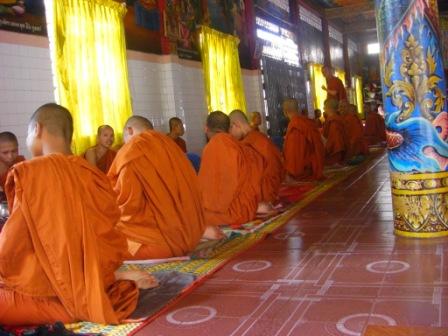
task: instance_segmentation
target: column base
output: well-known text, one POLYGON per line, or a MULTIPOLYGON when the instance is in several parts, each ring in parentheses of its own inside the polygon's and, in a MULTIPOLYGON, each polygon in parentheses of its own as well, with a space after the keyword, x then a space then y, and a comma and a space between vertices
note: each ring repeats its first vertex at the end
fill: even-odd
POLYGON ((392 196, 394 212, 394 218, 395 234, 399 236, 414 238, 435 238, 448 236, 448 172, 444 172, 424 174, 415 174, 397 173, 395 172, 391 174, 392 190, 392 196))

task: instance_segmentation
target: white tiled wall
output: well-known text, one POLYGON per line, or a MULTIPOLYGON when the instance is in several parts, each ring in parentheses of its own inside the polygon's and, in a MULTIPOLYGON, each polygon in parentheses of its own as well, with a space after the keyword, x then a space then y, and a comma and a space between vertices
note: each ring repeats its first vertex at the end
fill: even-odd
MULTIPOLYGON (((156 128, 164 132, 168 131, 168 119, 174 116, 180 117, 186 123, 186 132, 185 137, 189 151, 200 153, 205 143, 203 127, 207 112, 204 94, 203 76, 200 64, 190 61, 179 60, 176 56, 154 56, 152 61, 145 60, 129 59, 128 66, 133 109, 134 114, 142 115, 149 118, 156 128)), ((0 43, 0 131, 8 130, 14 132, 19 139, 21 153, 27 154, 25 149, 26 127, 29 118, 36 108, 45 103, 54 101, 50 59, 48 48, 4 43, 0 43)), ((262 111, 262 104, 260 78, 257 71, 244 71, 243 75, 248 111, 262 111)))

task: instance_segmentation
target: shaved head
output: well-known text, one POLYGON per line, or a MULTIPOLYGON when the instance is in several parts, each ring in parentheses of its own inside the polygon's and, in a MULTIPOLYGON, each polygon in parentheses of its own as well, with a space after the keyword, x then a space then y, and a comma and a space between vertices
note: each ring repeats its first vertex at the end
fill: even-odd
POLYGON ((230 120, 228 116, 222 112, 220 111, 214 111, 209 114, 207 118, 206 125, 209 131, 214 133, 223 132, 228 132, 230 127, 230 120))
POLYGON ((0 135, 0 143, 12 143, 18 146, 18 140, 16 136, 11 132, 7 132, 1 132, 0 135))
POLYGON ((50 103, 43 105, 36 110, 30 119, 29 126, 32 127, 38 124, 42 127, 45 128, 48 133, 56 137, 63 138, 67 144, 71 144, 72 140, 73 132, 73 119, 71 113, 64 107, 55 103, 50 103))
POLYGON ((140 116, 133 116, 129 118, 125 124, 124 129, 123 135, 124 141, 126 144, 128 142, 135 136, 146 131, 153 130, 153 125, 150 120, 144 117, 140 116))
POLYGON ((114 129, 109 125, 101 125, 103 126, 99 126, 97 130, 97 136, 100 136, 103 131, 106 130, 111 130, 113 133, 114 129))
POLYGON ((284 100, 283 105, 282 105, 284 109, 286 109, 290 111, 293 111, 297 113, 299 112, 299 104, 297 99, 291 98, 287 98, 289 99, 284 100))
POLYGON ((154 128, 152 122, 148 119, 144 117, 140 116, 131 116, 127 121, 125 125, 125 128, 129 128, 129 127, 142 131, 148 130, 152 130, 154 128))
POLYGON ((229 115, 230 121, 233 122, 237 121, 245 124, 249 124, 249 123, 248 119, 245 113, 240 110, 233 110, 229 115))
POLYGON ((183 123, 181 119, 177 117, 172 117, 174 118, 169 119, 169 125, 170 131, 172 131, 174 127, 175 127, 179 125, 183 125, 183 123))

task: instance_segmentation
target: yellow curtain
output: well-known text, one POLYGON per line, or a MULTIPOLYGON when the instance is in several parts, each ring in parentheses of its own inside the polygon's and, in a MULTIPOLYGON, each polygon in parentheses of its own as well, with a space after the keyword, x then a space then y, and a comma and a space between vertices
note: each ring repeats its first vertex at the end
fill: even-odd
POLYGON ((364 112, 363 92, 362 76, 354 76, 355 90, 355 99, 358 110, 358 114, 360 114, 360 117, 363 118, 365 117, 364 112))
POLYGON ((46 10, 54 77, 56 101, 70 110, 74 120, 74 138, 73 149, 75 153, 79 154, 95 144, 97 127, 107 123, 115 129, 116 141, 120 141, 123 126, 127 118, 132 114, 129 88, 123 18, 126 12, 125 6, 112 0, 45 0, 46 10))
POLYGON ((310 79, 311 83, 311 88, 314 106, 314 109, 319 109, 323 112, 324 103, 326 99, 327 95, 326 91, 322 89, 322 86, 326 86, 326 80, 322 73, 323 65, 319 64, 311 63, 309 66, 310 79))
POLYGON ((239 39, 231 35, 224 34, 208 27, 202 26, 199 36, 199 42, 204 74, 204 79, 205 93, 209 113, 218 109, 227 114, 236 108, 246 112, 246 103, 239 59, 238 47, 239 39))

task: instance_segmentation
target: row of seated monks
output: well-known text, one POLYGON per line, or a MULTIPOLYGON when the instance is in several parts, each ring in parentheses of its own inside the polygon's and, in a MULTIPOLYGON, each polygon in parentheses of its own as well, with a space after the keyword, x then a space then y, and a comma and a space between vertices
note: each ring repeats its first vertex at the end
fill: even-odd
MULTIPOLYGON (((1 175, 8 175, 2 185, 7 197, 10 215, 0 234, 0 324, 20 325, 83 321, 113 324, 122 322, 135 310, 140 290, 158 286, 156 278, 144 272, 119 270, 124 260, 159 259, 186 255, 194 249, 201 239, 221 239, 224 235, 219 226, 228 225, 235 227, 272 212, 281 184, 286 179, 322 179, 325 153, 328 148, 329 159, 335 159, 339 143, 329 145, 336 133, 334 124, 329 124, 323 133, 328 136, 325 146, 316 124, 299 113, 297 101, 290 99, 283 104, 283 111, 290 121, 286 135, 283 156, 265 134, 253 129, 244 113, 237 110, 227 115, 219 111, 211 112, 206 119, 206 135, 209 140, 203 151, 201 166, 198 175, 181 147, 171 137, 154 130, 150 120, 140 116, 131 116, 124 126, 123 135, 125 143, 116 154, 106 174, 90 163, 101 161, 101 150, 94 148, 82 158, 71 153, 73 126, 72 116, 66 108, 53 103, 43 105, 34 112, 28 126, 27 146, 34 159, 17 163, 17 139, 11 139, 9 132, 0 134, 1 175)), ((106 150, 112 143, 110 130, 106 127, 100 130, 100 142, 103 137, 106 150)), ((351 153, 357 154, 360 138, 344 142, 351 153)), ((326 110, 330 123, 336 106, 333 101, 326 101, 326 110)))

